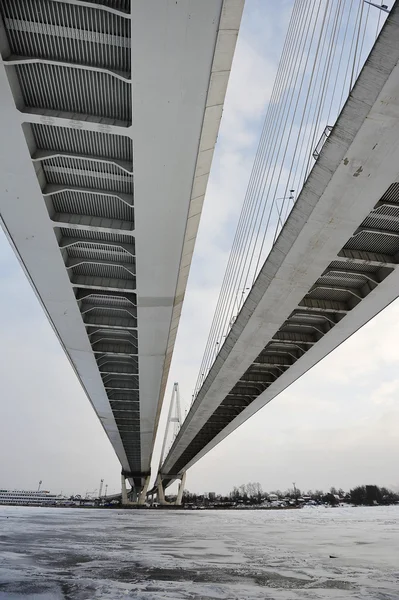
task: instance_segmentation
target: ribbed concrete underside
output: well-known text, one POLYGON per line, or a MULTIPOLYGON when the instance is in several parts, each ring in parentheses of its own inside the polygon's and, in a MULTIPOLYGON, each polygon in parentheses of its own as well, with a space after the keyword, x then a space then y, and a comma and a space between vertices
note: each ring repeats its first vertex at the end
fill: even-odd
POLYGON ((124 470, 138 486, 149 469, 155 435, 223 105, 244 0, 204 0, 200 2, 163 0, 114 0, 83 2, 76 0, 3 0, 0 4, 0 50, 3 61, 0 70, 1 183, 0 206, 1 222, 68 356, 113 445, 124 470))
POLYGON ((399 108, 399 9, 397 1, 384 28, 332 132, 260 274, 212 367, 162 467, 163 478, 167 482, 186 470, 242 423, 362 326, 399 295, 399 108))

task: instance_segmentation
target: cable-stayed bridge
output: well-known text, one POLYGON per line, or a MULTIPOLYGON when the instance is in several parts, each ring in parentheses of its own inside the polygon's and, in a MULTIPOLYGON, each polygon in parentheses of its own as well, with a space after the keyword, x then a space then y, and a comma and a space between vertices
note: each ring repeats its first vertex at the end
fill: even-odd
POLYGON ((299 2, 295 5, 260 143, 209 338, 190 409, 160 469, 158 483, 161 498, 165 485, 184 476, 185 471, 240 425, 399 296, 399 31, 399 3, 395 1, 380 33, 387 9, 362 2, 299 2), (371 13, 376 10, 377 23, 371 13))
MULTIPOLYGON (((0 0, 1 193, 0 221, 122 464, 122 497, 127 500, 125 479, 133 486, 134 497, 144 501, 156 433, 243 7, 243 0, 91 0, 0 0)), ((186 470, 214 446, 398 296, 399 218, 399 8, 358 0, 295 0, 289 27, 237 231, 190 410, 160 468, 157 485, 162 498, 165 485, 184 477, 186 470)))
POLYGON ((114 448, 122 466, 122 474, 138 492, 148 484, 153 447, 219 125, 243 7, 242 0, 0 0, 0 130, 1 178, 0 209, 1 223, 30 282, 114 448))

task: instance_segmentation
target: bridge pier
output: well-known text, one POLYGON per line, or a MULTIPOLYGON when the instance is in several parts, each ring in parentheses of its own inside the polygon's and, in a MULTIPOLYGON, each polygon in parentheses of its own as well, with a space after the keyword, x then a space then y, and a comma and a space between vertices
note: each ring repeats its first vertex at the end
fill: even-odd
POLYGON ((183 496, 186 478, 186 472, 184 472, 181 478, 181 480, 179 486, 178 492, 176 500, 175 505, 180 506, 181 506, 182 502, 182 498, 183 496))
POLYGON ((134 481, 129 474, 122 472, 121 475, 121 498, 122 506, 130 506, 140 504, 139 497, 140 493, 134 485, 134 481), (126 479, 130 480, 132 487, 129 493, 126 486, 126 479))
POLYGON ((156 483, 157 489, 157 499, 159 504, 162 505, 167 505, 170 504, 166 501, 165 496, 165 490, 163 482, 160 476, 161 475, 158 475, 156 483))
POLYGON ((122 505, 130 506, 134 505, 139 506, 145 504, 146 497, 151 475, 150 471, 144 472, 132 472, 122 471, 121 476, 122 500, 122 505), (126 485, 126 480, 128 480, 131 486, 131 490, 128 492, 126 485))
POLYGON ((146 496, 150 481, 150 475, 146 476, 144 484, 138 497, 138 505, 144 505, 146 501, 146 496))
POLYGON ((159 473, 156 481, 157 495, 157 500, 160 505, 172 505, 181 506, 184 490, 186 478, 186 471, 181 476, 177 496, 175 502, 173 503, 166 501, 165 494, 165 487, 162 479, 159 473))
POLYGON ((126 485, 126 478, 124 473, 122 471, 121 476, 121 491, 122 499, 121 497, 122 502, 122 506, 126 506, 132 504, 132 503, 128 498, 127 490, 126 485))

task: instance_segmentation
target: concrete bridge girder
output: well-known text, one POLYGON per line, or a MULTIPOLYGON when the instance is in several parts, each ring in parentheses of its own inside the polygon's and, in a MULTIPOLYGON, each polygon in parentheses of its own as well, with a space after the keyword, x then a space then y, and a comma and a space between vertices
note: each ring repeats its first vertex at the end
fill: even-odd
MULTIPOLYGON (((187 2, 165 4, 162 0, 149 3, 133 0, 128 14, 96 2, 56 2, 16 0, 0 8, 0 78, 1 130, 0 157, 4 176, 0 204, 1 222, 86 393, 94 407, 124 469, 147 471, 149 466, 189 270, 243 8, 243 0, 217 0, 197 3, 194 13, 187 2), (144 434, 133 442, 118 428, 112 402, 132 398, 115 392, 121 387, 116 380, 104 388, 103 369, 97 368, 104 362, 125 365, 129 358, 140 384, 140 427, 144 434), (141 330, 133 348, 119 337, 121 330, 135 332, 141 330), (175 164, 179 164, 181 177, 175 178, 175 164), (104 330, 113 331, 113 340, 107 339, 104 330), (33 29, 38 34, 32 46, 31 39, 33 29), (25 21, 20 19, 22 4, 25 21)), ((113 367, 108 371, 112 375, 125 370, 113 367)))
POLYGON ((397 297, 399 286, 399 234, 396 230, 399 211, 399 149, 397 142, 399 135, 399 42, 399 3, 395 3, 386 23, 344 108, 300 194, 284 227, 281 232, 225 342, 209 372, 162 467, 165 474, 186 470, 242 423, 294 381, 397 297), (258 364, 258 356, 273 355, 273 350, 285 350, 293 355, 293 363, 253 400, 234 418, 226 414, 225 422, 215 427, 213 423, 218 406, 231 399, 237 380, 247 376, 258 364), (394 206, 392 221, 375 213, 387 198, 394 206), (308 315, 324 314, 324 326, 313 323, 314 335, 305 334, 309 329, 308 315))

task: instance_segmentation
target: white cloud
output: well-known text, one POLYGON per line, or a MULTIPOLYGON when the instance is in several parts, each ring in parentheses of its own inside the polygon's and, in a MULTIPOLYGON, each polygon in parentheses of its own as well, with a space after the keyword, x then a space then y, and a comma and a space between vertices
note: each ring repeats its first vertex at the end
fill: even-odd
POLYGON ((0 450, 3 457, 1 472, 1 486, 6 487, 35 489, 39 480, 43 480, 44 487, 58 493, 83 493, 97 489, 101 478, 105 477, 110 490, 119 488, 119 465, 116 457, 97 418, 69 364, 42 310, 4 237, 0 234, 0 270, 2 282, 2 293, 0 301, 0 328, 1 334, 0 367, 2 417, 0 421, 0 450))
POLYGON ((399 458, 399 443, 398 439, 399 415, 397 365, 399 357, 396 347, 399 327, 397 317, 399 305, 397 301, 280 395, 239 428, 191 469, 188 475, 187 486, 193 490, 202 490, 204 480, 208 489, 220 489, 228 493, 232 485, 251 480, 259 480, 266 489, 290 487, 294 480, 301 488, 328 487, 332 485, 346 489, 357 484, 372 483, 397 487, 399 483, 396 466, 399 458))
POLYGON ((371 397, 373 402, 378 405, 382 405, 386 406, 391 407, 395 406, 398 402, 399 392, 399 379, 395 379, 393 380, 384 382, 374 390, 371 397))
POLYGON ((397 350, 397 338, 399 334, 399 302, 394 302, 381 313, 345 342, 338 350, 327 357, 323 362, 322 372, 317 366, 314 373, 315 377, 319 376, 321 382, 326 380, 341 383, 349 383, 355 379, 360 380, 360 384, 367 385, 374 382, 383 369, 389 369, 395 367, 399 362, 399 354, 397 350))

